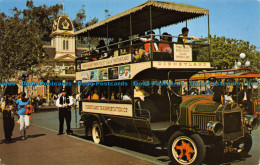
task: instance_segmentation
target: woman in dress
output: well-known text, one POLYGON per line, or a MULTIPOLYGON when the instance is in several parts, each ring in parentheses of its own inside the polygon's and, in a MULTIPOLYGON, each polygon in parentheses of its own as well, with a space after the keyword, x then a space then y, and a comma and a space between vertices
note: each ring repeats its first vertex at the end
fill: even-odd
POLYGON ((28 129, 30 122, 29 115, 26 115, 26 108, 30 102, 31 101, 27 98, 24 97, 26 97, 26 93, 25 92, 21 92, 20 95, 20 99, 18 99, 17 98, 16 103, 18 106, 18 110, 17 114, 19 115, 20 128, 20 132, 22 137, 22 140, 25 140, 27 137, 26 133, 26 129, 28 129))

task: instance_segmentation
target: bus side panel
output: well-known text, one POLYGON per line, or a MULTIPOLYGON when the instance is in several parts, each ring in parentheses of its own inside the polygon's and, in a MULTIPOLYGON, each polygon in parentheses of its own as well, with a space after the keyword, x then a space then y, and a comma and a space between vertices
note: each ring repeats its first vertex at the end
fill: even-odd
POLYGON ((111 128, 112 132, 112 134, 126 137, 127 138, 139 138, 139 135, 137 129, 135 127, 134 123, 133 118, 130 117, 118 116, 103 115, 103 116, 107 122, 109 127, 111 128))
POLYGON ((135 126, 138 131, 140 135, 140 139, 145 140, 149 142, 152 142, 153 133, 152 135, 149 125, 149 121, 148 123, 147 119, 134 119, 135 126))
POLYGON ((108 103, 90 102, 82 102, 82 112, 96 113, 103 114, 112 115, 125 116, 132 117, 133 115, 132 108, 132 104, 120 104, 108 103))

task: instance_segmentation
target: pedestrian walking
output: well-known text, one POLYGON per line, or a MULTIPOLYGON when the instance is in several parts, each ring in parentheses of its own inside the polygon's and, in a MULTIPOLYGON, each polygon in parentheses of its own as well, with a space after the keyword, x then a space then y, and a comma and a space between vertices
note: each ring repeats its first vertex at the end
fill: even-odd
POLYGON ((9 143, 11 142, 11 138, 14 127, 14 114, 15 106, 13 100, 11 96, 7 96, 5 101, 2 102, 1 106, 3 114, 3 123, 5 138, 5 143, 9 143))
POLYGON ((30 124, 30 120, 29 115, 26 114, 26 107, 28 107, 30 103, 30 101, 27 97, 26 99, 26 94, 25 92, 21 92, 20 95, 20 99, 18 99, 17 98, 16 103, 18 106, 18 110, 17 114, 19 115, 20 131, 22 138, 22 140, 25 140, 27 137, 26 131, 28 128, 30 124))
POLYGON ((73 101, 71 96, 68 96, 66 90, 64 89, 62 89, 62 95, 58 98, 56 102, 56 106, 59 107, 59 130, 58 135, 61 135, 65 133, 63 133, 64 121, 64 117, 66 121, 67 129, 66 131, 68 135, 72 134, 73 133, 70 126, 71 118, 71 106, 73 105, 73 101))

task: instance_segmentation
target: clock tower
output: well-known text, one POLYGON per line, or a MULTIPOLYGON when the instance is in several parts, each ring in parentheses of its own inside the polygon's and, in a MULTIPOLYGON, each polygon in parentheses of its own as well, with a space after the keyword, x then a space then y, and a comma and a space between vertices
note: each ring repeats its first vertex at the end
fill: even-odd
POLYGON ((54 21, 52 28, 52 33, 50 34, 51 40, 51 46, 55 47, 56 53, 54 58, 60 61, 74 61, 75 57, 75 40, 74 29, 72 21, 67 17, 69 16, 61 15, 54 21))

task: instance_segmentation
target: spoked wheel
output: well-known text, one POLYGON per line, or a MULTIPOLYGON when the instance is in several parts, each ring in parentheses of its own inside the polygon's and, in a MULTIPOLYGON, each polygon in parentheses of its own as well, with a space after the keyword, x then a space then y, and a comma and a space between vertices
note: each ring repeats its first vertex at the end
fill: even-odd
POLYGON ((183 133, 179 131, 177 131, 171 136, 168 145, 168 153, 171 160, 174 164, 186 164, 184 165, 191 164, 201 164, 204 159, 206 151, 206 149, 204 143, 200 136, 197 134, 193 134, 189 136, 188 136, 183 133))
POLYGON ((103 130, 99 123, 96 121, 94 121, 92 125, 92 138, 94 142, 94 143, 99 144, 105 143, 104 142, 104 135, 103 130))

